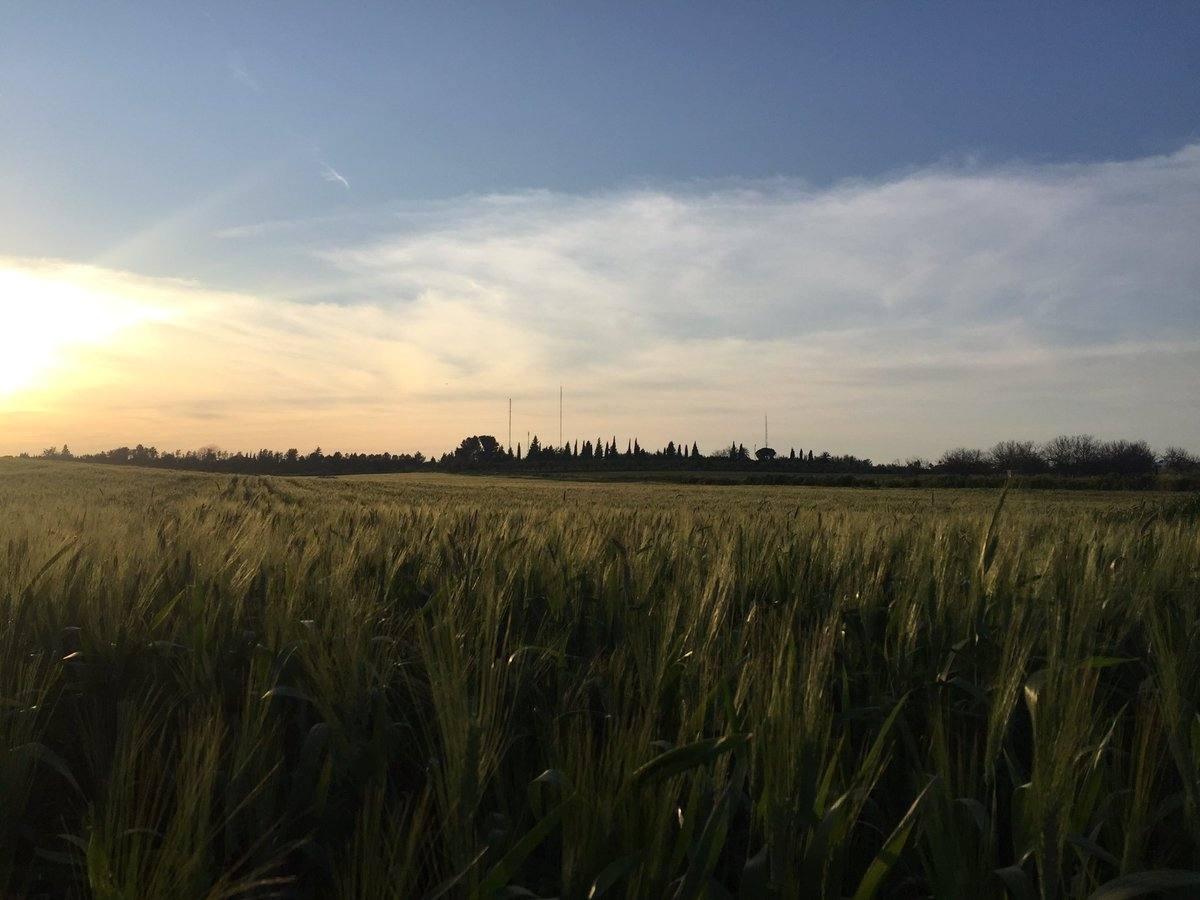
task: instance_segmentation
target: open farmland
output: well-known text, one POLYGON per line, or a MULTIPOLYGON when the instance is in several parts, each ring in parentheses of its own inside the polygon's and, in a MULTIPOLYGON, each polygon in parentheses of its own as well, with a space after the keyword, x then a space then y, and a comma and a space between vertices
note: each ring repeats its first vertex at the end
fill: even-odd
POLYGON ((1194 497, 1036 492, 936 491, 596 484, 438 476, 314 479, 224 477, 10 460, 0 466, 0 895, 110 898, 264 896, 315 897, 1057 897, 1132 896, 1156 886, 1196 896, 1200 863, 1200 503, 1194 497))

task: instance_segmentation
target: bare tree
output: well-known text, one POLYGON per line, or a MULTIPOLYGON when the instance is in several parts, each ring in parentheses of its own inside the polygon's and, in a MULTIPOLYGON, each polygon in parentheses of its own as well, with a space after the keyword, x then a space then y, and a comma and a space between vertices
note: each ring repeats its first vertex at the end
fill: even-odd
POLYGON ((1191 472, 1200 470, 1200 457, 1183 448, 1174 446, 1164 449, 1158 461, 1164 470, 1175 472, 1191 472))
POLYGON ((1041 452, 1054 472, 1073 474, 1083 474, 1095 471, 1101 456, 1101 446, 1099 441, 1091 435, 1077 435, 1073 436, 1059 436, 1046 443, 1041 452))
POLYGON ((965 475, 986 473, 990 471, 990 466, 982 450, 962 447, 944 452, 938 461, 935 468, 946 473, 965 475))
POLYGON ((1047 461, 1033 441, 1024 441, 1010 440, 997 443, 987 454, 988 460, 997 471, 1024 474, 1035 474, 1046 471, 1048 467, 1047 461))

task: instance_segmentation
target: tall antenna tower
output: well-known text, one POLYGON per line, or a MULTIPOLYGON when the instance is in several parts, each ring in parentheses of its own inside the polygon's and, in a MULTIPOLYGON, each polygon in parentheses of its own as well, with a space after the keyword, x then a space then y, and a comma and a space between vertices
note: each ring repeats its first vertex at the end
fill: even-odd
POLYGON ((770 447, 769 441, 768 422, 767 416, 768 415, 764 414, 764 447, 770 447))
POLYGON ((559 439, 558 444, 560 448, 563 446, 563 388, 560 384, 559 411, 559 439))
POLYGON ((512 400, 510 396, 508 399, 508 448, 511 453, 512 447, 512 400))

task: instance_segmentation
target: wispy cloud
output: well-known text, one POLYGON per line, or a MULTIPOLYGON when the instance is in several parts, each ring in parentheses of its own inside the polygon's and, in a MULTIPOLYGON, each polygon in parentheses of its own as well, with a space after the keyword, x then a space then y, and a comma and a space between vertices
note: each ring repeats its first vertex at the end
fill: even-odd
POLYGON ((344 189, 349 189, 350 185, 349 181, 338 171, 326 163, 322 163, 320 172, 322 179, 328 182, 340 184, 344 189))
POLYGON ((887 180, 816 190, 787 181, 565 195, 542 192, 460 200, 380 223, 374 237, 322 253, 354 302, 340 305, 234 295, 103 271, 92 276, 119 292, 158 297, 174 311, 169 323, 145 327, 142 342, 106 356, 104 388, 73 387, 7 432, 35 445, 70 438, 72 421, 93 421, 93 443, 147 438, 168 444, 202 443, 444 448, 463 433, 504 429, 504 396, 517 397, 517 429, 556 433, 557 384, 568 386, 568 433, 636 434, 648 443, 695 438, 708 447, 737 438, 750 443, 766 410, 781 445, 854 450, 885 458, 1014 436, 1038 438, 1081 429, 1200 447, 1200 257, 1200 145, 1167 156, 1107 164, 925 170, 887 180))
POLYGON ((257 94, 262 94, 262 87, 256 77, 252 74, 238 54, 232 52, 227 59, 226 67, 231 77, 239 84, 257 94))
POLYGON ((444 220, 330 254, 334 263, 381 294, 405 298, 404 316, 437 322, 441 311, 461 319, 456 345, 503 325, 521 332, 547 387, 565 373, 596 394, 594 413, 662 407, 709 438, 740 409, 769 407, 794 441, 817 439, 880 454, 931 452, 945 443, 1084 428, 1200 443, 1200 427, 1182 421, 1200 411, 1193 388, 1200 380, 1200 255, 1200 146, 1168 156, 1109 164, 927 170, 884 181, 813 190, 787 180, 684 190, 638 190, 579 197, 544 193, 488 198, 451 211, 444 220))

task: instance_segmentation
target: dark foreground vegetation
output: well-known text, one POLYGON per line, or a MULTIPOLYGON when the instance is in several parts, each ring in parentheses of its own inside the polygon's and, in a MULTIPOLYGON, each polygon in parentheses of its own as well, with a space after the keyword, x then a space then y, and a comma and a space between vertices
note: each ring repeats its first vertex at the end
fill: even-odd
POLYGON ((140 445, 76 456, 66 447, 45 449, 40 458, 236 474, 279 475, 354 475, 426 471, 537 475, 566 475, 632 478, 643 474, 666 480, 719 484, 735 481, 765 484, 855 486, 994 487, 1015 476, 1022 487, 1050 489, 1200 490, 1200 458, 1177 446, 1156 453, 1145 441, 1101 441, 1087 435, 1060 437, 1041 445, 1026 441, 1003 441, 988 451, 964 448, 947 451, 935 463, 915 458, 903 462, 873 463, 870 459, 793 448, 785 456, 763 447, 753 455, 738 443, 704 456, 696 444, 674 443, 650 452, 631 438, 620 451, 616 438, 543 447, 535 436, 527 449, 505 447, 491 435, 465 437, 456 449, 435 459, 420 454, 312 452, 262 450, 252 453, 230 452, 211 447, 196 451, 164 452, 140 445))
POLYGON ((1200 879, 1200 505, 1195 498, 1010 493, 1003 506, 981 492, 734 490, 429 476, 350 481, 221 477, 29 461, 0 462, 0 896, 405 898, 1134 897, 1155 890, 1196 897, 1200 879))

